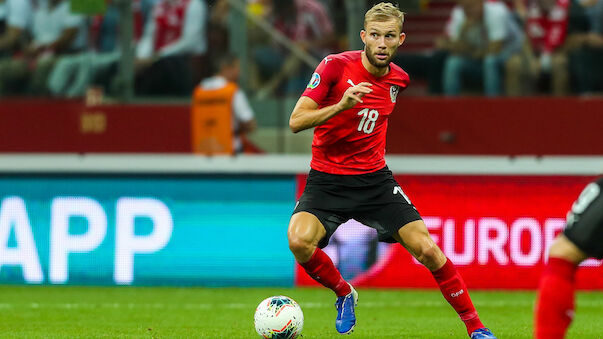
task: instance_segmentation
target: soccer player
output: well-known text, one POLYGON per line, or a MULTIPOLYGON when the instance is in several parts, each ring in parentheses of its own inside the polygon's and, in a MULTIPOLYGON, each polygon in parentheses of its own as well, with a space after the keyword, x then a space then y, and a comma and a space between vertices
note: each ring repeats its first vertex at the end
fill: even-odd
POLYGON ((352 331, 356 323, 355 308, 359 294, 345 281, 328 256, 322 251, 339 225, 350 219, 354 219, 377 230, 380 241, 400 243, 418 260, 431 271, 444 296, 463 321, 471 338, 496 338, 481 322, 470 298, 465 283, 453 264, 433 241, 418 212, 393 177, 384 160, 386 134, 388 118, 394 107, 399 90, 407 87, 410 78, 401 68, 390 62, 405 38, 402 28, 404 15, 397 7, 389 3, 379 3, 366 12, 364 26, 360 36, 365 45, 364 51, 351 51, 327 56, 319 64, 306 89, 294 108, 290 118, 290 128, 296 132, 314 127, 311 168, 304 192, 298 202, 291 218, 288 231, 289 246, 297 261, 313 279, 334 291, 337 296, 336 330, 344 335, 352 331))
POLYGON ((540 283, 536 306, 534 335, 536 339, 563 339, 573 318, 575 306, 574 299, 574 281, 578 265, 589 257, 603 259, 603 196, 600 192, 603 188, 603 176, 596 181, 587 185, 573 205, 567 216, 567 224, 563 233, 558 236, 550 247, 548 263, 543 273, 540 283))

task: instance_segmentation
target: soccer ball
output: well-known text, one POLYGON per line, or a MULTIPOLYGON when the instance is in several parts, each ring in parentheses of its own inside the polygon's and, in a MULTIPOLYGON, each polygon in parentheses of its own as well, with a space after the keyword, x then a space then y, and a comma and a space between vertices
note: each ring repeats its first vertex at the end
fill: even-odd
POLYGON ((273 296, 263 300, 257 307, 255 312, 254 319, 255 329, 263 338, 276 339, 293 339, 298 337, 302 331, 304 322, 303 313, 299 304, 292 299, 286 296, 273 296))

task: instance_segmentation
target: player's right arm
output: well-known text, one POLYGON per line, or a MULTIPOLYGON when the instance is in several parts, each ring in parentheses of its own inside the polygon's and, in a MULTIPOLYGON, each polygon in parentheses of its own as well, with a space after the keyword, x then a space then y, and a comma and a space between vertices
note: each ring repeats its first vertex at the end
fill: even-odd
POLYGON ((345 91, 341 99, 338 103, 328 106, 320 108, 318 103, 308 96, 301 96, 292 112, 289 123, 290 128, 294 133, 318 126, 322 124, 334 116, 341 112, 354 107, 358 102, 362 103, 362 97, 372 91, 370 82, 362 82, 357 85, 349 88, 345 91))

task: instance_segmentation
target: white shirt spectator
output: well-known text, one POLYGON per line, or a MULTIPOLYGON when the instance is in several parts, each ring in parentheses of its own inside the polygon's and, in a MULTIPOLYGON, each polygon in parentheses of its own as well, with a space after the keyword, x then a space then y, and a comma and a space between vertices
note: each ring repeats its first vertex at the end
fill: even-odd
MULTIPOLYGON (((484 27, 488 42, 498 42, 503 41, 504 44, 513 44, 523 40, 523 33, 512 14, 504 3, 488 1, 484 2, 483 17, 484 27)), ((452 11, 450 20, 445 30, 453 41, 457 41, 460 37, 460 33, 466 19, 465 14, 461 6, 456 6, 452 11)))
MULTIPOLYGON (((254 114, 245 94, 241 89, 237 89, 234 95, 232 105, 233 109, 232 130, 234 131, 238 130, 241 123, 249 122, 254 119, 254 114)), ((202 81, 200 85, 204 90, 217 90, 227 86, 227 80, 221 76, 212 76, 214 77, 207 78, 202 81)), ((241 138, 235 135, 234 137, 233 144, 235 150, 240 150, 242 147, 242 143, 241 138)))
POLYGON ((27 28, 31 22, 32 6, 30 0, 6 0, 2 3, 0 3, 0 20, 5 20, 7 27, 13 27, 23 29, 27 28))
MULTIPOLYGON (((204 0, 190 0, 187 7, 181 35, 173 42, 161 48, 157 52, 155 49, 155 34, 157 27, 155 20, 155 14, 152 14, 147 20, 143 35, 137 47, 137 57, 142 59, 149 58, 154 54, 164 57, 184 54, 203 55, 207 50, 206 26, 208 14, 207 6, 204 0)), ((180 1, 178 0, 163 0, 155 5, 153 12, 155 12, 156 8, 161 5, 163 1, 180 1)))
POLYGON ((66 29, 74 28, 78 28, 78 33, 71 46, 71 50, 80 50, 85 48, 87 39, 85 23, 85 18, 81 15, 73 14, 70 10, 70 3, 64 0, 51 9, 48 1, 39 1, 39 6, 34 10, 32 33, 34 42, 36 46, 41 46, 49 44, 57 40, 66 29))

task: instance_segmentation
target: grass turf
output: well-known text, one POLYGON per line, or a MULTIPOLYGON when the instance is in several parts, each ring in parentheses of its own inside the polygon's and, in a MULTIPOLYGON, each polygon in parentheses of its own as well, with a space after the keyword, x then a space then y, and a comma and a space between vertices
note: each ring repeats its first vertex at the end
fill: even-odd
MULTIPOLYGON (((0 286, 0 338, 258 338, 253 327, 253 315, 256 305, 263 299, 271 295, 288 295, 300 303, 305 315, 304 338, 342 338, 334 329, 334 296, 327 289, 287 288, 205 288, 26 286, 0 286)), ((464 326, 437 290, 375 290, 359 289, 360 301, 357 310, 358 324, 354 333, 348 338, 467 338, 464 326)), ((483 321, 500 338, 531 338, 532 324, 532 313, 535 295, 531 292, 471 291, 472 297, 483 321)), ((603 292, 582 292, 577 295, 578 310, 568 338, 603 338, 603 292)))

